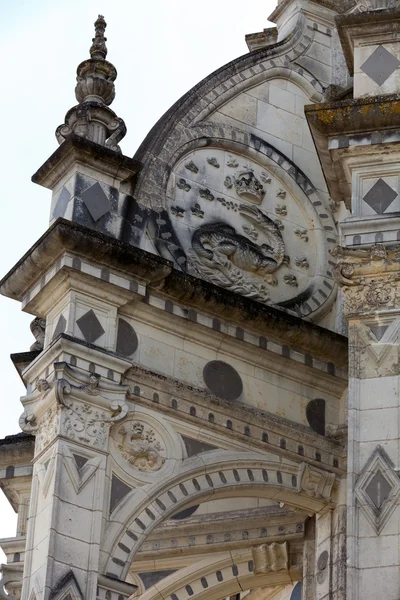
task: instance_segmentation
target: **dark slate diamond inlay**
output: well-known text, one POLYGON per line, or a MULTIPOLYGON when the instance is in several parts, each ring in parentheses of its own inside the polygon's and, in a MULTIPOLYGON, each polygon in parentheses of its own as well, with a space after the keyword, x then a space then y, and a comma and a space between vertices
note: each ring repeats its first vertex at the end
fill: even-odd
POLYGON ((162 571, 147 572, 139 573, 139 577, 140 577, 143 583, 146 590, 148 589, 170 575, 176 572, 176 570, 166 570, 162 571))
POLYGON ((376 508, 379 510, 387 499, 388 499, 391 491, 392 491, 392 487, 379 469, 365 490, 366 493, 376 508))
POLYGON ((81 197, 93 219, 97 222, 100 218, 110 211, 111 207, 110 201, 109 201, 100 184, 96 183, 81 194, 81 197))
POLYGON ((52 340, 54 340, 60 335, 65 332, 66 326, 66 321, 65 317, 61 314, 58 321, 55 329, 54 332, 52 340))
POLYGON ((65 213, 67 207, 71 196, 70 192, 64 187, 63 187, 58 199, 55 207, 53 212, 53 216, 54 218, 63 217, 65 213))
POLYGON ((400 61, 382 46, 379 46, 364 63, 361 67, 362 71, 368 75, 377 85, 381 86, 394 72, 400 64, 400 61))
POLYGON ((373 185, 373 187, 369 191, 364 197, 363 200, 378 214, 384 214, 385 212, 399 194, 381 178, 373 185))
POLYGON ((382 325, 376 326, 370 326, 370 329, 375 336, 378 340, 379 341, 381 340, 383 336, 386 332, 389 326, 382 325))
POLYGON ((76 322, 83 335, 85 339, 88 343, 95 343, 105 332, 93 310, 89 310, 86 314, 79 318, 76 322))

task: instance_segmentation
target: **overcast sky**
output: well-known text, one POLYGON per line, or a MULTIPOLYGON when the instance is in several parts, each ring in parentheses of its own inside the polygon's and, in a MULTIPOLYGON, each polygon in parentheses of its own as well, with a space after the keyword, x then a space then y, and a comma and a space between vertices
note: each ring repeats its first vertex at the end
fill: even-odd
MULTIPOLYGON (((128 133, 121 145, 124 154, 132 156, 150 128, 177 99, 204 77, 227 62, 247 52, 244 36, 271 26, 266 19, 276 5, 276 0, 204 0, 192 3, 185 0, 112 0, 0 0, 0 54, 2 58, 2 74, 0 88, 0 107, 2 139, 0 147, 1 193, 0 278, 14 265, 48 227, 51 192, 32 183, 29 179, 58 146, 54 134, 56 127, 64 121, 64 115, 76 102, 74 95, 76 66, 87 57, 93 34, 93 24, 98 14, 104 14, 107 22, 108 58, 117 68, 116 97, 112 107, 126 122, 128 133)), ((18 420, 23 408, 18 400, 24 393, 24 387, 9 358, 10 353, 27 351, 34 341, 28 326, 33 317, 21 312, 19 303, 0 297, 0 308, 2 319, 0 351, 1 395, 0 438, 19 431, 18 420)), ((15 515, 0 491, 0 537, 15 536, 15 515)), ((0 562, 5 559, 0 552, 0 562)))

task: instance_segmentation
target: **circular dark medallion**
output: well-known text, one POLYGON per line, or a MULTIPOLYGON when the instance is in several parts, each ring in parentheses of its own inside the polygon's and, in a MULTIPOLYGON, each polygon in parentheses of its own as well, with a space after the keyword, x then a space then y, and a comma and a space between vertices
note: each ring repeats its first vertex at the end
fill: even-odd
POLYGON ((118 322, 117 342, 116 349, 117 353, 128 357, 132 355, 136 352, 138 345, 138 339, 135 331, 131 325, 125 320, 120 318, 118 322))
POLYGON ((213 394, 222 399, 229 401, 237 400, 241 395, 243 391, 243 384, 240 376, 236 370, 230 365, 222 361, 211 361, 204 367, 203 376, 206 386, 213 394))
POLYGON ((327 567, 328 566, 329 554, 327 551, 323 551, 319 557, 318 559, 317 566, 319 571, 324 571, 327 567))

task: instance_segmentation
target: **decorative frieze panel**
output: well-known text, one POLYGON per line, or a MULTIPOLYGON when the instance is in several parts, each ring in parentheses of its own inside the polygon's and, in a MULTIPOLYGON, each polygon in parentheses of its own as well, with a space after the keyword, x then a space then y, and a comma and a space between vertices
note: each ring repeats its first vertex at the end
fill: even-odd
POLYGON ((168 230, 166 224, 160 235, 166 245, 178 240, 190 273, 226 289, 265 304, 274 304, 303 316, 323 311, 334 291, 329 263, 328 246, 336 240, 336 227, 329 210, 324 208, 311 183, 288 159, 271 148, 267 154, 269 158, 268 167, 257 162, 256 158, 214 148, 211 155, 209 150, 198 149, 181 159, 175 167, 168 185, 168 208, 174 232, 168 230))
POLYGON ((379 535, 390 518, 398 503, 398 499, 400 492, 400 478, 396 471, 392 462, 382 447, 378 446, 369 460, 362 470, 354 490, 360 509, 371 524, 378 535, 379 535))

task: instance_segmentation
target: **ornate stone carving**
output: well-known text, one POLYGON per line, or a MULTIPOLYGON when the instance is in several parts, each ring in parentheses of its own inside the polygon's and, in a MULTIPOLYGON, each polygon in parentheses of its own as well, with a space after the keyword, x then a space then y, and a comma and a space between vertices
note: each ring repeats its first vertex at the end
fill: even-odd
POLYGON ((185 191, 185 192, 189 192, 191 189, 191 187, 184 178, 180 178, 177 183, 178 190, 179 189, 181 189, 185 191))
POLYGON ((299 469, 298 482, 299 480, 299 489, 314 497, 323 498, 330 502, 331 496, 333 485, 335 481, 335 474, 317 469, 303 462, 299 469))
POLYGON ((285 190, 281 189, 279 189, 277 193, 277 197, 283 199, 285 199, 287 194, 287 192, 285 190))
POLYGON ((262 172, 261 173, 260 178, 263 183, 269 184, 272 182, 272 178, 269 175, 269 174, 264 171, 262 172))
POLYGON ((73 398, 72 396, 80 396, 79 392, 83 392, 82 396, 89 395, 96 396, 100 396, 100 392, 98 388, 100 378, 95 375, 91 375, 89 384, 81 386, 72 386, 66 379, 61 379, 56 382, 56 396, 58 401, 65 409, 62 420, 61 427, 64 434, 71 439, 102 449, 106 446, 108 430, 110 424, 120 420, 126 416, 128 409, 126 404, 118 400, 108 404, 107 409, 102 410, 99 406, 73 398))
POLYGON ((282 206, 278 204, 277 206, 276 204, 275 210, 276 214, 282 216, 287 216, 287 209, 286 205, 282 205, 282 206))
POLYGON ((185 211, 185 209, 179 206, 172 206, 171 209, 171 213, 175 216, 179 218, 183 218, 185 211))
POLYGON ((283 280, 286 285, 289 285, 293 287, 298 287, 298 281, 295 275, 291 274, 290 274, 283 276, 283 280))
POLYGON ((192 161, 189 162, 185 164, 185 166, 186 169, 195 174, 197 174, 199 170, 195 163, 192 161))
POLYGON ((59 126, 56 131, 57 139, 60 145, 67 139, 74 134, 109 148, 120 153, 118 143, 126 135, 126 127, 124 121, 118 117, 109 107, 115 96, 114 82, 117 76, 117 72, 114 66, 105 59, 107 54, 105 33, 106 23, 103 16, 99 15, 95 23, 95 36, 90 50, 91 58, 82 62, 77 68, 77 84, 75 90, 75 94, 79 104, 68 111, 65 117, 65 123, 59 126))
POLYGON ((214 196, 209 189, 200 189, 199 193, 201 198, 203 198, 211 202, 214 201, 215 197, 214 196))
POLYGON ((159 453, 164 449, 158 440, 154 430, 137 421, 134 422, 130 421, 120 426, 117 433, 122 436, 122 440, 117 446, 120 451, 123 458, 133 467, 143 472, 152 472, 159 471, 166 460, 159 453))
POLYGON ((192 263, 201 274, 212 282, 231 290, 236 291, 264 302, 268 301, 269 295, 265 284, 276 285, 276 279, 273 274, 283 262, 285 256, 283 239, 279 230, 271 219, 254 206, 240 205, 239 210, 240 214, 250 220, 252 226, 257 228, 265 234, 270 241, 270 245, 264 244, 260 246, 236 232, 234 228, 222 223, 207 224, 196 230, 192 238, 192 263), (251 278, 251 272, 263 276, 263 283, 251 278))
POLYGON ((309 239, 308 235, 308 231, 305 229, 295 228, 293 233, 303 241, 307 243, 309 239))
POLYGON ((338 257, 338 262, 332 271, 336 280, 341 286, 344 292, 346 314, 363 314, 374 313, 379 310, 386 310, 398 307, 400 300, 400 273, 398 269, 400 246, 392 246, 387 248, 382 244, 377 244, 368 249, 346 248, 336 247, 332 253, 333 256, 338 257))
POLYGON ((229 158, 227 162, 227 166, 231 168, 236 168, 240 165, 239 164, 237 160, 234 156, 230 155, 229 154, 229 158))
POLYGON ((216 168, 220 168, 220 164, 219 164, 217 159, 214 157, 211 157, 207 158, 207 163, 216 168))
POLYGON ((243 198, 259 204, 262 200, 265 194, 263 186, 256 177, 252 169, 248 169, 240 172, 236 175, 234 183, 237 195, 243 198))
POLYGON ((295 265, 299 267, 304 269, 308 269, 310 265, 309 264, 307 257, 301 256, 303 257, 296 257, 295 261, 295 265))
POLYGON ((224 186, 229 189, 231 189, 233 186, 233 181, 232 177, 228 176, 227 176, 224 181, 224 186))
POLYGON ((36 342, 30 346, 30 351, 39 351, 43 350, 45 337, 46 320, 37 317, 31 322, 30 327, 32 333, 36 340, 36 342))
POLYGON ((199 218, 204 218, 204 211, 201 210, 201 208, 199 204, 195 204, 195 206, 191 208, 191 211, 193 215, 199 218))
POLYGON ((264 544, 258 547, 252 548, 252 552, 254 563, 254 573, 258 574, 274 572, 278 572, 282 570, 288 570, 289 562, 288 542, 278 543, 273 543, 269 544, 264 544))

